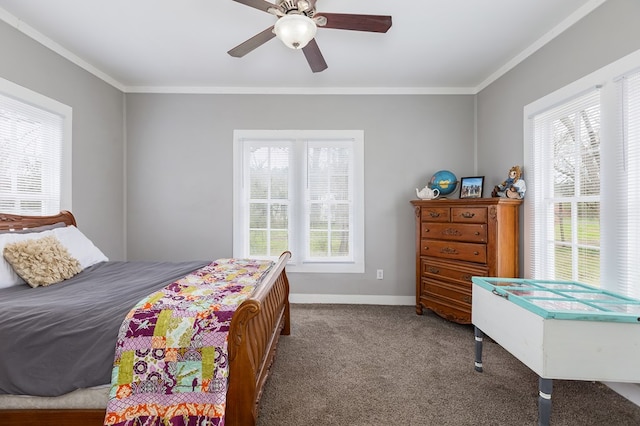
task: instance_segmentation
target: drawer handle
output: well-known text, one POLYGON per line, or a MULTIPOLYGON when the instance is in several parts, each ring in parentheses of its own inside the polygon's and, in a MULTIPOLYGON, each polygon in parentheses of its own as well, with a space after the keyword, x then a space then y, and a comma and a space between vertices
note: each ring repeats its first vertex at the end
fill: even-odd
POLYGON ((479 252, 476 251, 475 250, 474 255, 478 256, 476 255, 479 255, 479 252))
POLYGON ((454 228, 446 228, 442 233, 443 235, 454 236, 460 236, 463 234, 454 228))
POLYGON ((438 269, 434 267, 429 267, 428 270, 431 273, 435 274, 439 274, 439 269, 438 269))
POLYGON ((458 252, 455 248, 445 247, 441 249, 441 253, 450 254, 458 254, 458 252))
POLYGON ((469 296, 465 296, 461 299, 465 302, 470 303, 472 302, 472 298, 469 296))
POLYGON ((474 217, 475 215, 475 213, 469 212, 464 212, 460 215, 464 218, 470 219, 474 217))
POLYGON ((465 274, 466 275, 462 275, 462 279, 466 281, 471 281, 472 279, 471 275, 465 274))
POLYGON ((481 235, 480 234, 480 232, 476 231, 475 234, 477 236, 481 235))
POLYGON ((428 213, 430 214, 429 215, 433 218, 438 218, 440 215, 440 213, 432 211, 428 213))

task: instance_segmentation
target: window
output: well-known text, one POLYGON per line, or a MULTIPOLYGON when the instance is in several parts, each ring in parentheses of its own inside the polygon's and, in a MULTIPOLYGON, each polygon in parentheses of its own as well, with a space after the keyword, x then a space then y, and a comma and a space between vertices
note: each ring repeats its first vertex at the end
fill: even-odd
POLYGON ((525 201, 525 276, 538 279, 576 280, 640 299, 640 268, 637 260, 640 254, 640 196, 634 188, 640 180, 640 71, 640 51, 525 107, 525 171, 527 175, 528 192, 525 201))
POLYGON ((62 209, 70 209, 71 182, 70 175, 71 108, 0 78, 0 211, 15 214, 38 215, 56 214, 62 209))
POLYGON ((535 183, 539 189, 532 207, 535 211, 536 247, 537 272, 543 276, 557 279, 581 281, 594 285, 599 285, 600 242, 599 238, 600 216, 600 112, 599 91, 595 89, 589 93, 533 118, 535 153, 533 164, 535 183))
POLYGON ((234 135, 234 257, 276 258, 284 250, 292 251, 291 272, 364 272, 363 131, 256 131, 238 130, 234 135))

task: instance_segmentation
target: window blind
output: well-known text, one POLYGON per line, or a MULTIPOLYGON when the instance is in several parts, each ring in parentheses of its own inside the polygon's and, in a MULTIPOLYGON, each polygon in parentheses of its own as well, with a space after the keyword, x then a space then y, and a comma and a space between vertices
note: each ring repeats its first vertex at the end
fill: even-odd
POLYGON ((617 273, 616 286, 618 291, 631 297, 640 298, 640 284, 637 280, 640 276, 640 224, 640 194, 635 188, 640 181, 640 71, 622 78, 618 83, 620 85, 621 115, 618 128, 618 137, 621 142, 621 147, 616 156, 617 183, 615 190, 617 194, 616 201, 616 220, 619 252, 616 257, 616 267, 617 273))
POLYGON ((599 286, 600 256, 600 101, 599 90, 595 89, 532 117, 533 161, 528 171, 532 184, 528 195, 533 199, 528 218, 529 234, 537 240, 529 246, 531 261, 529 275, 539 279, 556 279, 575 280, 599 286))
POLYGON ((336 260, 353 260, 352 245, 353 213, 353 161, 354 153, 352 147, 352 142, 328 141, 307 141, 307 191, 306 201, 308 236, 308 240, 305 245, 308 251, 307 258, 312 261, 317 261, 329 258, 336 260))
POLYGON ((0 211, 17 214, 44 215, 60 212, 62 151, 64 118, 56 114, 0 93, 0 211))
POLYGON ((249 228, 248 251, 249 256, 268 257, 276 257, 289 248, 289 190, 291 154, 291 142, 283 142, 259 142, 248 145, 249 164, 248 168, 249 180, 249 228))

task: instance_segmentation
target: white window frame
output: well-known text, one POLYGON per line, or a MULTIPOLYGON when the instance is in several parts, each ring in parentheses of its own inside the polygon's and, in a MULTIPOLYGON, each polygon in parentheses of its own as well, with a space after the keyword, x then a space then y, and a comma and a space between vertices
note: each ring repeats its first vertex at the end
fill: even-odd
POLYGON ((553 278, 545 275, 544 267, 535 271, 536 259, 539 265, 544 265, 544 260, 540 262, 536 257, 536 248, 545 243, 544 238, 544 225, 536 221, 536 209, 544 200, 544 190, 541 186, 541 179, 533 173, 536 156, 533 134, 533 116, 562 104, 573 98, 596 88, 600 91, 601 118, 600 127, 601 164, 600 225, 600 288, 624 294, 633 297, 640 297, 640 285, 636 283, 629 287, 629 269, 637 259, 632 259, 627 252, 627 229, 620 227, 618 222, 620 203, 619 191, 625 188, 634 188, 634 184, 621 184, 621 171, 618 164, 620 153, 625 149, 624 140, 620 136, 621 111, 620 104, 620 77, 640 68, 640 50, 639 50, 524 107, 524 169, 527 174, 528 190, 524 205, 524 274, 525 278, 542 279, 553 278))
MULTIPOLYGON (((62 120, 62 136, 60 158, 60 171, 59 206, 50 209, 41 213, 42 215, 49 214, 56 214, 61 210, 68 210, 72 211, 72 108, 69 106, 31 90, 0 77, 0 94, 60 116, 62 120)), ((16 211, 15 214, 31 213, 16 211)))
POLYGON ((365 268, 364 221, 364 132, 360 130, 235 130, 233 138, 234 148, 233 246, 233 257, 246 257, 248 252, 248 236, 249 220, 246 206, 247 200, 245 192, 245 150, 246 144, 256 140, 268 142, 287 141, 292 142, 298 161, 290 168, 290 196, 293 201, 290 203, 289 234, 289 246, 292 256, 287 268, 289 272, 335 273, 364 273, 365 268), (310 259, 306 253, 304 236, 308 233, 305 208, 306 154, 306 143, 316 140, 327 141, 351 141, 354 154, 353 163, 353 216, 350 224, 352 257, 348 259, 334 260, 310 259))

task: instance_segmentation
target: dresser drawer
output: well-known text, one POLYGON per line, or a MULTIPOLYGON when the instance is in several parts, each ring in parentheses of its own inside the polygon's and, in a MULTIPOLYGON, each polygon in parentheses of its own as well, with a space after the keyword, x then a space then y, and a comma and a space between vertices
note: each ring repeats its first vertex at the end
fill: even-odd
POLYGON ((465 287, 446 282, 427 279, 422 279, 422 293, 426 296, 435 296, 446 299, 450 301, 466 304, 470 304, 472 292, 470 287, 465 287))
POLYGON ((483 223, 487 222, 487 207, 453 207, 451 210, 451 217, 453 222, 466 223, 483 223))
POLYGON ((487 242, 487 224, 471 224, 449 223, 422 222, 422 236, 431 239, 438 239, 456 241, 463 241, 485 243, 487 242))
POLYGON ((431 222, 450 222, 450 209, 447 207, 423 207, 421 210, 421 220, 431 222))
POLYGON ((471 303, 472 298, 471 294, 464 291, 458 291, 455 287, 451 287, 446 284, 428 280, 423 280, 421 287, 420 301, 427 308, 432 310, 439 315, 449 320, 465 324, 471 324, 471 303))
POLYGON ((426 259, 424 257, 421 261, 421 268, 422 276, 426 278, 432 278, 437 280, 444 279, 449 279, 459 283, 461 285, 471 289, 471 276, 488 276, 489 268, 485 266, 472 266, 465 264, 451 262, 444 260, 435 260, 430 258, 426 259))
POLYGON ((478 263, 486 263, 487 258, 486 251, 486 245, 482 244, 471 243, 453 242, 437 240, 423 239, 421 242, 421 255, 426 256, 430 256, 442 258, 468 261, 478 263))

